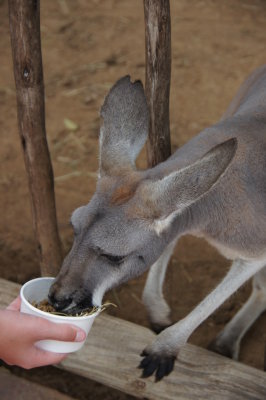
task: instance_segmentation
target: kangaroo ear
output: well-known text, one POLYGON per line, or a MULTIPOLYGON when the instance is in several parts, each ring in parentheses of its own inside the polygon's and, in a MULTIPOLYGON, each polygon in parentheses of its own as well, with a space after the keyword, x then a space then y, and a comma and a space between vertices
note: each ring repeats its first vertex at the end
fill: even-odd
POLYGON ((212 188, 219 179, 226 169, 235 155, 237 144, 236 139, 231 139, 218 145, 212 149, 196 162, 185 168, 174 172, 159 180, 155 181, 150 181, 143 186, 141 196, 151 202, 153 206, 147 204, 149 208, 155 210, 155 215, 159 216, 155 222, 155 226, 158 231, 165 229, 176 215, 195 202, 212 188))
POLYGON ((120 175, 125 170, 135 168, 135 161, 138 155, 145 143, 148 133, 149 116, 147 104, 142 84, 139 80, 131 84, 129 75, 122 78, 112 87, 103 104, 100 114, 103 118, 103 124, 100 131, 100 176, 107 175, 120 175))

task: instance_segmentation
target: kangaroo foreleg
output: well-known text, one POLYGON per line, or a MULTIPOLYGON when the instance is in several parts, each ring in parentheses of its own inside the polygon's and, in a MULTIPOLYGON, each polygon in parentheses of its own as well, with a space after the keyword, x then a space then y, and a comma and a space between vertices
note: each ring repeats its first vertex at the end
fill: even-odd
POLYGON ((170 373, 174 364, 174 360, 177 356, 181 347, 185 344, 190 336, 196 328, 230 296, 244 283, 262 268, 266 262, 253 261, 236 260, 228 273, 222 281, 195 309, 185 318, 161 332, 151 344, 147 346, 142 354, 144 358, 138 367, 143 368, 143 378, 156 373, 156 380, 160 380, 166 375, 170 373))
POLYGON ((176 243, 175 239, 166 249, 160 257, 152 266, 149 271, 142 297, 143 302, 147 310, 150 323, 152 328, 157 334, 167 327, 172 324, 170 317, 170 308, 164 298, 163 291, 163 285, 168 264, 170 258, 173 252, 176 243))

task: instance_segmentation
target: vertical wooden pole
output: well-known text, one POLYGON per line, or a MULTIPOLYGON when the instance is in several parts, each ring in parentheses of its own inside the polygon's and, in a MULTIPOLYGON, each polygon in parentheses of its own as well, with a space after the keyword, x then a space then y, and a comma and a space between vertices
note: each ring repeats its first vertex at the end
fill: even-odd
POLYGON ((9 16, 12 52, 17 99, 18 127, 24 155, 24 159, 27 173, 31 200, 33 220, 42 275, 56 275, 61 264, 62 258, 61 245, 58 233, 55 204, 54 191, 53 172, 46 138, 45 123, 44 91, 40 33, 40 0, 9 0, 9 16))
POLYGON ((144 0, 145 33, 146 53, 146 94, 149 107, 150 115, 149 137, 147 145, 147 155, 149 167, 152 167, 168 158, 171 153, 170 133, 169 122, 169 101, 170 87, 171 65, 171 36, 170 7, 169 0, 144 0))

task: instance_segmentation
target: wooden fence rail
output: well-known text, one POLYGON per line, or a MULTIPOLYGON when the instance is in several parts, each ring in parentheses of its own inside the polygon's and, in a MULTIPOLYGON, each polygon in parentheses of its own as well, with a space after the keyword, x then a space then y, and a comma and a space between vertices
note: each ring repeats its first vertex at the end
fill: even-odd
MULTIPOLYGON (((203 399, 218 400, 266 400, 266 374, 262 371, 244 365, 192 345, 186 345, 181 351, 173 372, 167 377, 158 383, 154 383, 154 378, 140 379, 140 370, 136 368, 140 360, 140 354, 143 349, 153 338, 154 334, 148 329, 132 323, 103 314, 97 317, 84 347, 79 352, 71 354, 59 367, 68 371, 94 380, 111 387, 132 395, 138 398, 156 400, 199 400, 203 399)), ((19 291, 19 285, 0 278, 0 308, 4 307, 12 301, 19 291)))

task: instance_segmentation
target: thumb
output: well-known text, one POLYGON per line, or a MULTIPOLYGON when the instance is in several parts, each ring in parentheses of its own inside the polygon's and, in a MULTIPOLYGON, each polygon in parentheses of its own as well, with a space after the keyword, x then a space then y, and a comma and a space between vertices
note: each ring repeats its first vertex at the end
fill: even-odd
POLYGON ((40 318, 44 323, 40 324, 43 326, 39 326, 38 332, 36 332, 36 337, 38 334, 38 340, 43 340, 47 339, 54 340, 74 342, 83 342, 86 338, 86 333, 80 328, 74 325, 66 324, 56 323, 40 318))

